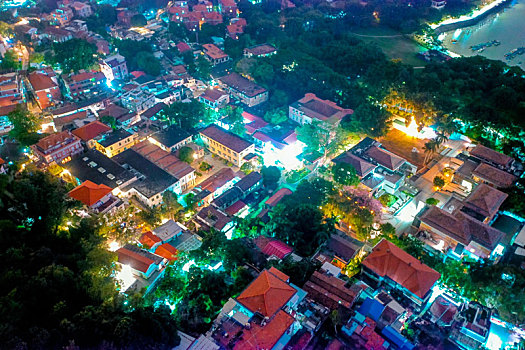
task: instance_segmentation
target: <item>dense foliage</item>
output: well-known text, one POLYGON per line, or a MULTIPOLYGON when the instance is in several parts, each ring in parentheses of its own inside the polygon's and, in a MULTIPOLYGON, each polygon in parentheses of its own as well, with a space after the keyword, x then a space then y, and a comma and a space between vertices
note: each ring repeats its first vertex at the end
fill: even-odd
POLYGON ((90 43, 85 40, 76 38, 60 43, 53 43, 53 63, 59 64, 65 72, 76 72, 83 69, 89 69, 96 61, 96 57, 97 49, 95 45, 90 43))
POLYGON ((153 54, 153 50, 151 44, 146 41, 136 41, 129 39, 121 40, 114 42, 119 51, 119 53, 125 57, 130 72, 136 70, 143 71, 153 76, 157 76, 161 73, 162 67, 158 59, 153 54))
POLYGON ((115 256, 104 248, 97 221, 92 219, 80 219, 68 214, 74 203, 65 199, 67 190, 61 182, 50 175, 33 170, 23 173, 15 179, 6 175, 0 175, 0 270, 0 335, 6 348, 59 348, 72 344, 89 348, 170 349, 179 342, 173 320, 163 308, 155 310, 140 304, 126 306, 122 297, 117 294, 112 276, 115 256))

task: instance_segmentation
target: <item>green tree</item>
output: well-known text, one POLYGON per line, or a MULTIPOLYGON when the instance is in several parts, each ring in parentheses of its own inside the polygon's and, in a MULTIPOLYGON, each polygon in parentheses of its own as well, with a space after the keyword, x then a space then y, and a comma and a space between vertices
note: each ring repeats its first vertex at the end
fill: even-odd
POLYGON ((426 200, 426 204, 433 206, 437 205, 439 202, 440 201, 435 198, 430 197, 426 200))
POLYGON ((197 74, 198 72, 200 78, 206 81, 209 80, 211 73, 211 65, 209 61, 203 56, 199 56, 196 60, 196 66, 197 74))
POLYGON ((36 133, 40 128, 40 120, 34 115, 26 109, 22 107, 18 106, 16 109, 8 114, 8 118, 13 125, 13 130, 9 133, 13 137, 23 145, 26 146, 30 145, 38 141, 39 137, 36 133))
POLYGON ((274 166, 271 166, 267 167, 262 167, 261 172, 263 179, 264 186, 268 188, 276 188, 281 177, 281 172, 279 168, 274 166))
POLYGON ((357 175, 356 170, 352 165, 345 163, 337 163, 332 166, 332 173, 334 181, 339 184, 345 186, 357 186, 359 183, 359 178, 357 175))
POLYGON ((161 72, 162 67, 159 61, 152 53, 144 51, 136 53, 135 60, 138 69, 143 71, 150 75, 154 76, 158 76, 161 72))
POLYGON ((443 188, 445 185, 445 181, 442 177, 438 176, 436 176, 435 178, 434 176, 433 182, 434 186, 438 187, 439 188, 443 188))
POLYGON ((335 232, 334 223, 330 220, 324 218, 319 208, 307 203, 303 203, 291 208, 280 204, 271 212, 271 227, 276 237, 284 242, 293 246, 300 255, 309 256, 314 253, 317 248, 329 238, 331 234, 335 232))
POLYGON ((138 212, 137 216, 140 220, 151 228, 155 228, 154 227, 159 225, 161 221, 161 209, 156 207, 152 207, 154 208, 145 209, 138 212))
POLYGON ((132 15, 130 22, 133 27, 142 27, 146 25, 147 23, 147 21, 143 14, 137 14, 133 16, 132 15))
POLYGON ((72 203, 67 196, 67 190, 59 180, 48 174, 33 169, 22 173, 16 178, 10 178, 4 191, 0 192, 0 202, 7 204, 0 206, 0 245, 5 253, 1 256, 0 279, 0 291, 3 301, 0 305, 0 335, 5 348, 17 348, 24 347, 50 349, 66 348, 72 344, 81 348, 99 348, 104 347, 134 349, 172 347, 179 343, 175 321, 162 306, 156 309, 145 307, 142 302, 135 302, 133 308, 126 307, 124 296, 117 294, 113 277, 116 255, 104 249, 106 243, 100 233, 97 218, 82 218, 68 214, 72 203), (69 219, 74 221, 69 225, 65 224, 69 219))
POLYGON ((369 103, 362 103, 356 108, 351 116, 344 119, 342 123, 342 127, 352 132, 363 133, 367 134, 373 137, 380 137, 386 134, 390 127, 391 123, 390 119, 391 115, 386 109, 369 103))
POLYGON ((282 108, 277 108, 279 109, 268 110, 264 115, 264 120, 268 122, 269 123, 277 125, 282 123, 288 120, 288 118, 286 109, 282 108))
POLYGON ((194 160, 194 150, 190 147, 186 146, 179 148, 179 159, 189 164, 191 164, 194 160))
POLYGON ((62 69, 66 72, 75 71, 75 72, 84 69, 89 69, 96 61, 97 47, 83 39, 75 39, 77 38, 61 43, 53 43, 53 51, 54 55, 53 58, 55 62, 61 65, 62 69))
POLYGON ((1 21, 0 22, 0 35, 5 36, 3 37, 9 36, 12 34, 12 30, 10 25, 8 23, 1 21))
POLYGON ((18 58, 14 50, 9 50, 3 55, 5 56, 1 59, 0 68, 3 69, 9 70, 13 69, 17 69, 20 66, 18 58))
POLYGON ((173 219, 176 221, 181 221, 184 207, 178 202, 178 198, 177 194, 171 191, 165 191, 162 196, 163 200, 161 207, 161 213, 171 219, 173 219))
POLYGON ((160 115, 172 125, 176 125, 185 130, 189 130, 197 126, 201 121, 204 113, 204 109, 201 103, 196 100, 192 100, 192 101, 188 103, 184 102, 177 102, 173 103, 166 108, 164 108, 160 115))
POLYGON ((221 112, 226 117, 222 120, 229 125, 229 131, 237 135, 243 137, 246 133, 245 125, 244 123, 243 110, 241 107, 237 107, 225 106, 221 112))

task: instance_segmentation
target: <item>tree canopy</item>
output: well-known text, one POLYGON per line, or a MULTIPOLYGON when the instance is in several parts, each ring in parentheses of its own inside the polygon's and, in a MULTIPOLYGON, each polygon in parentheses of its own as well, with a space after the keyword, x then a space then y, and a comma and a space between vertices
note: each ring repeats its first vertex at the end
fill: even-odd
POLYGON ((84 69, 90 68, 96 61, 96 57, 97 49, 95 45, 88 42, 85 40, 76 38, 60 43, 53 43, 53 62, 60 64, 64 71, 67 72, 73 71, 74 72, 84 69))
POLYGON ((174 320, 164 307, 154 309, 138 303, 132 307, 126 305, 125 300, 116 291, 113 276, 115 255, 106 250, 96 219, 82 219, 65 215, 74 203, 66 199, 67 190, 58 179, 35 170, 23 172, 16 180, 1 174, 3 189, 0 193, 0 250, 0 294, 2 301, 0 305, 0 333, 4 345, 8 348, 61 348, 71 345, 87 348, 98 348, 111 347, 133 349, 155 348, 160 349, 170 349, 179 343, 174 320))

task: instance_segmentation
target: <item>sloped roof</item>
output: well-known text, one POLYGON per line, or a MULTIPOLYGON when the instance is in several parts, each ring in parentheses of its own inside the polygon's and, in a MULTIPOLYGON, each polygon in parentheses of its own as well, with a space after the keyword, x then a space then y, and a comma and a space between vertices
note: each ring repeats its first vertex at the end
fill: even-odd
POLYGON ((266 317, 270 317, 274 315, 297 293, 296 289, 292 287, 281 278, 288 277, 276 269, 278 273, 277 274, 273 273, 268 270, 264 270, 237 298, 236 300, 252 312, 256 313, 257 312, 266 317))
POLYGON ((36 144, 36 146, 40 149, 45 151, 49 149, 50 148, 63 143, 71 139, 77 139, 77 137, 73 135, 68 131, 63 131, 61 132, 52 134, 39 140, 36 144))
POLYGON ((436 318, 436 319, 440 320, 446 324, 451 323, 458 310, 456 305, 442 297, 443 296, 438 296, 435 300, 431 306, 429 310, 436 318))
POLYGON ((381 165, 391 170, 397 170, 404 162, 405 164, 405 159, 401 158, 390 152, 376 146, 372 146, 364 153, 373 159, 381 165))
POLYGON ((225 211, 228 215, 233 216, 238 212, 245 207, 246 207, 246 205, 243 201, 239 200, 237 201, 227 208, 226 207, 225 211))
POLYGON ((238 153, 239 153, 250 147, 252 143, 215 125, 211 125, 205 129, 200 132, 200 134, 205 136, 238 153))
POLYGON ((103 184, 98 185, 88 180, 69 192, 68 195, 72 198, 77 200, 89 206, 96 204, 96 203, 113 190, 111 188, 103 184))
POLYGON ((28 78, 32 86, 35 91, 39 91, 56 87, 57 85, 48 75, 37 72, 32 72, 34 73, 29 74, 28 78))
POLYGON ((485 184, 480 184, 471 193, 464 202, 464 206, 485 217, 490 217, 494 215, 499 209, 499 208, 508 196, 507 194, 485 184))
POLYGON ((251 329, 245 329, 243 332, 242 338, 236 342, 234 348, 235 350, 256 349, 272 349, 277 342, 289 328, 293 324, 294 320, 292 316, 281 310, 268 322, 268 323, 262 326, 252 323, 251 329))
POLYGON ((258 172, 254 171, 249 174, 245 176, 238 182, 237 182, 235 186, 242 190, 244 192, 248 191, 251 188, 258 183, 262 181, 262 175, 258 172))
POLYGON ((365 177, 377 167, 377 166, 355 155, 350 152, 346 152, 333 159, 333 163, 344 163, 352 165, 356 170, 357 175, 361 177, 365 177))
POLYGON ((286 244, 285 243, 278 240, 273 240, 266 245, 262 251, 265 255, 270 256, 274 255, 280 259, 282 259, 288 255, 293 251, 291 247, 290 247, 286 244))
POLYGON ((476 145, 470 152, 471 155, 478 158, 491 162, 497 165, 506 166, 510 165, 513 160, 513 158, 501 153, 491 149, 482 145, 476 145))
POLYGON ((249 97, 254 97, 260 94, 268 92, 267 90, 248 79, 247 79, 236 73, 231 73, 219 79, 222 83, 232 88, 241 92, 245 95, 249 97))
POLYGON ((147 231, 140 237, 139 242, 146 246, 151 247, 157 243, 160 243, 161 241, 162 240, 151 231, 147 231))
POLYGON ((450 237, 466 246, 473 240, 482 246, 490 250, 494 249, 501 240, 504 235, 504 233, 475 219, 459 210, 451 214, 435 206, 431 206, 421 217, 421 222, 429 226, 450 237))
POLYGON ((92 139, 101 134, 110 131, 112 128, 103 123, 99 121, 93 121, 86 125, 72 131, 72 133, 84 141, 92 140, 92 139))
POLYGON ((162 262, 163 258, 157 255, 151 253, 143 249, 137 247, 130 244, 126 244, 125 246, 118 249, 117 251, 118 257, 118 261, 122 264, 129 265, 134 269, 146 273, 151 265, 152 264, 159 264, 162 262))
POLYGON ((473 170, 472 174, 488 182, 493 184, 499 188, 506 188, 510 187, 517 181, 517 177, 505 171, 501 170, 486 163, 481 163, 473 170))
POLYGON ((265 203, 267 205, 271 207, 275 207, 285 196, 290 195, 293 193, 290 189, 286 188, 281 188, 270 197, 265 203))
POLYGON ((417 296, 423 299, 430 289, 440 277, 440 273, 427 266, 389 241, 383 239, 374 247, 372 252, 363 260, 362 264, 380 276, 389 278, 410 291, 417 296))
POLYGON ((156 248, 155 253, 160 256, 165 258, 171 261, 173 261, 177 260, 177 258, 178 250, 174 247, 168 243, 164 243, 156 248))

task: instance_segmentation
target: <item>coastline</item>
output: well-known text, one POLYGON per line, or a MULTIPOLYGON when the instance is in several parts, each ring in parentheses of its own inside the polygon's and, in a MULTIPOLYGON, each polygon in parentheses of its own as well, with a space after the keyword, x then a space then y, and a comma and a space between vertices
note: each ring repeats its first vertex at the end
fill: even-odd
POLYGON ((430 26, 434 31, 438 35, 442 33, 474 25, 480 21, 486 18, 487 16, 496 12, 506 5, 512 1, 509 0, 497 0, 475 11, 472 15, 465 15, 460 17, 456 19, 451 19, 445 20, 441 22, 430 26))

